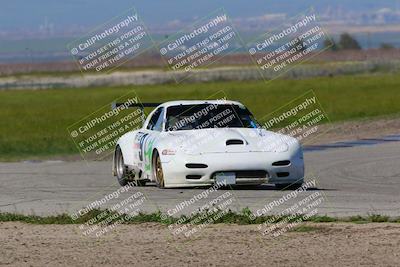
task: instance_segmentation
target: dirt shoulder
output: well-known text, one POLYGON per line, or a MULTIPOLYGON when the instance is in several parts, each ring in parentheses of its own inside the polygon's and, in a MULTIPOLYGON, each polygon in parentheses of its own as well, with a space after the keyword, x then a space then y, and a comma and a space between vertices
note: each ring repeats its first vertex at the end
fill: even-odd
POLYGON ((307 223, 308 229, 302 232, 287 232, 277 237, 261 235, 256 225, 212 225, 202 229, 199 235, 190 239, 183 237, 172 237, 166 226, 152 223, 136 225, 122 225, 100 238, 82 236, 78 225, 35 225, 20 223, 0 223, 0 266, 6 265, 17 266, 25 265, 34 266, 92 266, 96 265, 115 266, 260 266, 397 266, 400 261, 400 225, 392 223, 353 224, 349 223, 307 223))
POLYGON ((354 121, 350 121, 330 124, 319 126, 318 133, 322 133, 315 138, 310 141, 305 145, 311 145, 333 143, 335 142, 344 141, 356 140, 368 138, 378 138, 389 135, 396 134, 400 134, 400 118, 381 118, 377 119, 370 119, 354 121))

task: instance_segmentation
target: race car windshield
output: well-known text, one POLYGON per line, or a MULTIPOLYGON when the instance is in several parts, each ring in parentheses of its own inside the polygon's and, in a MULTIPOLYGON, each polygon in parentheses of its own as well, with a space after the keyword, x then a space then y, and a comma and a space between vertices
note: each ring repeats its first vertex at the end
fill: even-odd
POLYGON ((191 130, 195 129, 218 128, 222 128, 226 127, 231 128, 258 128, 259 125, 248 110, 248 109, 243 106, 227 104, 201 104, 197 105, 186 105, 172 106, 167 108, 165 131, 191 130))

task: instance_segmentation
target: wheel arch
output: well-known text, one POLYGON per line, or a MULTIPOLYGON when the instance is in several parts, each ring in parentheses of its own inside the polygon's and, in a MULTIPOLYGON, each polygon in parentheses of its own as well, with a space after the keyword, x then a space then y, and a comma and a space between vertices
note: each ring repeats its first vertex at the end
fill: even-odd
MULTIPOLYGON (((115 152, 117 149, 117 147, 120 147, 124 159, 124 163, 127 165, 134 165, 135 161, 134 155, 134 151, 135 137, 136 133, 134 132, 129 132, 124 135, 120 137, 115 146, 115 152)), ((115 153, 114 151, 114 155, 115 157, 115 153)))

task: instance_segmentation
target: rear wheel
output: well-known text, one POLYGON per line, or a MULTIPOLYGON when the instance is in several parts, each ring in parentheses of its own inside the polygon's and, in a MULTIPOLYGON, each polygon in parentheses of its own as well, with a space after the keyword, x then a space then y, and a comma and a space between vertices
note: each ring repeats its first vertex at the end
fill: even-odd
POLYGON ((123 186, 127 185, 128 184, 127 169, 124 163, 123 155, 121 150, 119 146, 116 148, 115 157, 115 168, 117 179, 120 185, 123 186))
POLYGON ((159 155, 157 151, 155 151, 153 157, 153 165, 152 163, 153 171, 153 175, 155 179, 156 183, 159 188, 164 188, 165 186, 164 175, 163 173, 161 161, 159 155))
POLYGON ((115 171, 117 178, 118 181, 121 186, 124 186, 131 182, 131 185, 140 186, 145 186, 148 180, 140 179, 139 178, 141 177, 134 179, 138 176, 133 172, 128 170, 128 168, 124 163, 123 155, 121 150, 119 146, 116 148, 115 157, 115 171))

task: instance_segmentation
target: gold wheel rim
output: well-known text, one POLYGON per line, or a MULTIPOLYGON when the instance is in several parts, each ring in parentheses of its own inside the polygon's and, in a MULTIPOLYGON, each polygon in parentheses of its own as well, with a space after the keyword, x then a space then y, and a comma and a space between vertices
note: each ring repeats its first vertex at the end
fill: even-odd
POLYGON ((164 181, 162 168, 160 158, 161 157, 157 156, 156 161, 156 178, 160 186, 163 186, 164 185, 164 181))

